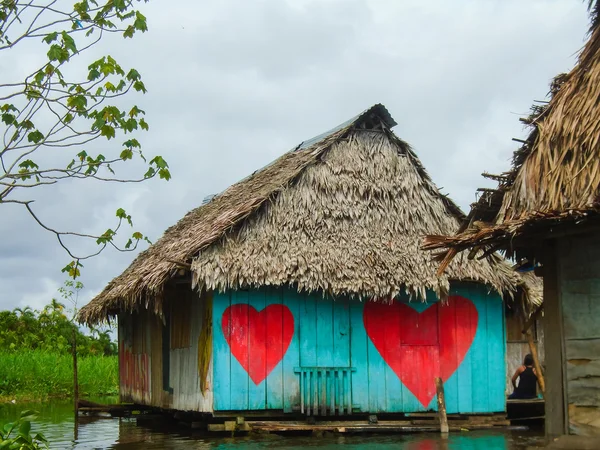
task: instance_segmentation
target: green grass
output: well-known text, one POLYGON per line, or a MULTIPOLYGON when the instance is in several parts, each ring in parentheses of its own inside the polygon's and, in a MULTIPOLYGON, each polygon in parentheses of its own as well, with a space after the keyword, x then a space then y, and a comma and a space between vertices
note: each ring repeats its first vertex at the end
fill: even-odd
MULTIPOLYGON (((0 352, 0 399, 24 398, 31 399, 41 399, 49 397, 67 397, 73 394, 73 377, 72 356, 63 354, 54 354, 41 351, 23 351, 14 353, 0 352)), ((89 356, 78 358, 78 375, 80 396, 86 396, 113 395, 118 394, 118 356, 89 356)))

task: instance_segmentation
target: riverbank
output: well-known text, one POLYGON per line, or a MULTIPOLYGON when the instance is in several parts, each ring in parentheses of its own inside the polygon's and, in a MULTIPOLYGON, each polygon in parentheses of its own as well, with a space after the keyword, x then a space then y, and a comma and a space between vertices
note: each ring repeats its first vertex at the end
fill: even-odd
MULTIPOLYGON (((20 352, 0 352, 0 403, 15 401, 37 401, 49 398, 59 398, 70 397, 73 392, 73 365, 72 356, 65 354, 58 354, 41 351, 24 351, 20 352)), ((79 390, 81 396, 118 395, 118 356, 99 356, 78 357, 78 368, 79 390)))

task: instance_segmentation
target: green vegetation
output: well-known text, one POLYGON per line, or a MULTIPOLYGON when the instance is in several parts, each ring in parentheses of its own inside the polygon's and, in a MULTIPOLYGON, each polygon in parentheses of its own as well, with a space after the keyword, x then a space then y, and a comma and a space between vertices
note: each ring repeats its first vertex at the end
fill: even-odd
POLYGON ((103 355, 108 356, 117 354, 116 344, 110 339, 109 329, 92 328, 90 336, 82 333, 79 329, 67 316, 65 306, 55 299, 41 311, 35 311, 28 307, 22 308, 17 308, 12 311, 0 311, 0 352, 22 352, 28 350, 38 350, 49 353, 70 354, 74 331, 76 335, 78 356, 103 355))
MULTIPOLYGON (((117 344, 111 340, 110 329, 91 328, 91 334, 84 334, 67 315, 67 311, 64 305, 55 299, 41 311, 36 311, 29 308, 17 308, 12 311, 0 311, 0 400, 25 399, 38 399, 57 396, 70 396, 73 391, 73 367, 72 350, 73 336, 76 337, 78 360, 78 378, 80 395, 113 395, 118 393, 118 369, 117 344)), ((61 292, 65 299, 71 299, 72 292, 64 288, 61 292)), ((67 282, 67 287, 72 287, 71 282, 67 282)))
MULTIPOLYGON (((50 353, 38 350, 30 351, 7 353, 0 352, 0 399, 10 400, 14 398, 37 399, 58 396, 70 396, 73 391, 73 374, 72 357, 67 354, 50 353)), ((113 395, 118 394, 118 356, 84 356, 78 360, 78 374, 80 395, 113 395)))
POLYGON ((27 450, 48 449, 48 442, 42 433, 38 433, 32 436, 31 431, 31 422, 36 416, 34 411, 23 411, 17 421, 0 425, 0 449, 12 449, 27 450))

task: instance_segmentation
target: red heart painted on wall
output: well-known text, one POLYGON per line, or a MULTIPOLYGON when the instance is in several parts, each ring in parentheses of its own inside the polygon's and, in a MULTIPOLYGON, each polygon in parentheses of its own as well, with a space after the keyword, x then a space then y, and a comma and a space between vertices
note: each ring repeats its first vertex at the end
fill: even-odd
POLYGON ((252 306, 245 304, 236 304, 227 308, 222 317, 222 330, 226 340, 230 347, 232 354, 245 370, 256 385, 262 382, 282 359, 290 344, 294 333, 294 318, 288 307, 281 304, 271 304, 259 312, 252 306))
POLYGON ((367 334, 382 357, 404 385, 410 390, 424 407, 428 406, 436 392, 434 378, 440 376, 445 383, 461 364, 474 339, 477 330, 478 316, 477 309, 471 301, 461 296, 450 296, 446 305, 436 303, 420 313, 407 304, 396 302, 389 304, 378 302, 369 302, 364 305, 363 320, 367 334))

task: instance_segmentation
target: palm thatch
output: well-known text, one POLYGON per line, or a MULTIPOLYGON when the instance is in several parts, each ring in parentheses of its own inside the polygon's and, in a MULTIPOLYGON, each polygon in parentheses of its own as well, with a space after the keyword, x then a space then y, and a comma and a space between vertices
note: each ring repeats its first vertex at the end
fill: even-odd
MULTIPOLYGON (((532 131, 520 149, 515 152, 512 170, 499 176, 490 176, 500 181, 496 190, 487 190, 473 207, 467 220, 455 236, 432 235, 426 238, 424 248, 430 250, 445 248, 450 250, 438 256, 442 261, 440 273, 446 268, 454 256, 464 249, 476 247, 485 251, 502 250, 511 255, 519 255, 518 248, 529 246, 531 236, 542 236, 549 232, 587 223, 597 223, 600 214, 600 30, 595 15, 590 38, 580 54, 577 64, 571 72, 556 77, 551 87, 552 98, 547 105, 534 108, 532 115, 523 121, 532 127, 532 131)), ((598 7, 596 2, 590 2, 590 8, 597 13, 598 7)))
POLYGON ((178 268, 191 264, 192 281, 199 290, 222 290, 271 285, 290 285, 302 290, 357 297, 390 299, 405 291, 415 298, 425 299, 426 290, 430 289, 442 296, 449 290, 449 280, 468 280, 480 282, 499 292, 514 291, 520 278, 494 254, 481 261, 458 258, 441 279, 436 276, 436 263, 419 247, 423 234, 451 234, 465 217, 450 199, 440 193, 409 146, 388 130, 395 124, 383 106, 377 105, 332 132, 285 154, 270 165, 232 186, 208 203, 190 212, 176 225, 168 229, 160 240, 140 255, 125 272, 110 283, 101 294, 80 311, 81 322, 96 323, 119 311, 129 311, 141 306, 161 314, 163 291, 166 282, 174 276, 178 268))

